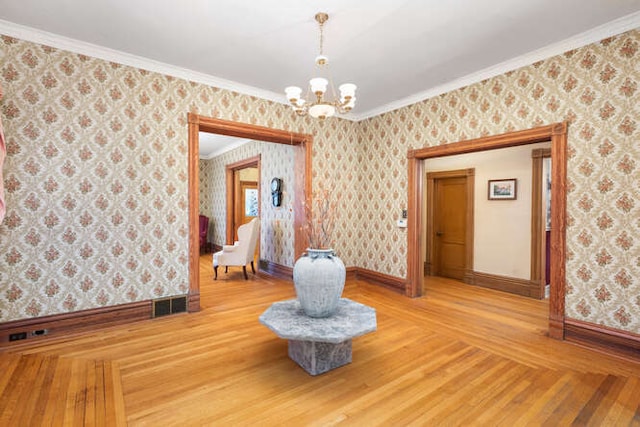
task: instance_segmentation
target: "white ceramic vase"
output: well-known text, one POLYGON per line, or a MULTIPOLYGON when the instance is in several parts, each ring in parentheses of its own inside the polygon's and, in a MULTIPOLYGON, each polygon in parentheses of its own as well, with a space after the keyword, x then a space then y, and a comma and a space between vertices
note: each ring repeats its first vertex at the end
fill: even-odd
POLYGON ((346 269, 341 259, 335 255, 334 249, 308 249, 306 254, 299 258, 294 265, 293 277, 297 298, 306 315, 315 318, 330 317, 335 311, 340 300, 344 287, 346 275, 346 269))

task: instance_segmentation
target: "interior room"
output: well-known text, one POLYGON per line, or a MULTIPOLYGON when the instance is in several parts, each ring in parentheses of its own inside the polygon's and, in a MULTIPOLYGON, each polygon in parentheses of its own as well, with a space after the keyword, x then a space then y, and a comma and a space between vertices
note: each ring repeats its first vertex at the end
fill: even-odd
POLYGON ((640 81, 640 1, 634 0, 505 1, 497 0, 438 2, 333 0, 304 2, 193 1, 186 4, 105 0, 53 2, 0 0, 0 372, 0 425, 444 425, 549 424, 634 425, 640 413, 640 166, 638 88, 640 81), (319 294, 335 281, 332 298, 319 294), (303 277, 312 264, 325 266, 303 277))

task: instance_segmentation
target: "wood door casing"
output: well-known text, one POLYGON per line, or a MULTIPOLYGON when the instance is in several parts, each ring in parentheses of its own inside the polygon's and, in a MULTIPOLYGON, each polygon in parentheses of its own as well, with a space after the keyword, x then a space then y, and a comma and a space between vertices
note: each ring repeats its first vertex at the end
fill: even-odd
POLYGON ((530 281, 538 283, 538 294, 533 296, 542 300, 545 296, 546 277, 547 261, 547 238, 546 219, 544 202, 543 173, 543 158, 551 158, 551 148, 532 149, 532 174, 531 235, 531 266, 530 281))
MULTIPOLYGON (((232 244, 237 238, 237 227, 240 225, 241 217, 235 213, 240 210, 238 193, 240 192, 240 183, 238 171, 249 168, 258 168, 257 177, 261 176, 261 154, 253 157, 236 162, 225 166, 226 194, 226 244, 232 244)), ((260 195, 258 191, 258 205, 260 209, 260 195)))
POLYGON ((474 205, 474 195, 475 169, 469 169, 427 173, 427 232, 425 274, 449 277, 468 282, 473 265, 474 205))

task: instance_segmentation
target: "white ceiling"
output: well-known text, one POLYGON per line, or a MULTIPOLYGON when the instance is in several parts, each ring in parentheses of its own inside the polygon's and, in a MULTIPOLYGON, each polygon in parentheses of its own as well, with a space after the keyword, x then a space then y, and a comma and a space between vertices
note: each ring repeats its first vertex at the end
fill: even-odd
POLYGON ((318 29, 313 17, 319 11, 329 12, 330 18, 325 27, 325 53, 330 59, 334 83, 352 82, 358 85, 357 106, 350 118, 360 120, 501 73, 632 28, 640 27, 640 0, 187 0, 0 0, 0 33, 215 85, 285 103, 282 88, 291 85, 304 86, 313 73, 313 61, 318 49, 318 29))
POLYGON ((251 140, 228 136, 224 135, 201 132, 199 134, 199 158, 204 159, 210 159, 218 156, 224 153, 247 143, 252 141, 251 140))

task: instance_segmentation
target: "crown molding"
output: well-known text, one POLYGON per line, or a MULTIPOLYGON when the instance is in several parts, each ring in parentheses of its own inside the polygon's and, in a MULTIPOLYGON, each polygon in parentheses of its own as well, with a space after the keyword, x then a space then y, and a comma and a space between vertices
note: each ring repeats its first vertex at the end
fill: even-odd
POLYGON ((0 19, 0 33, 12 37, 100 59, 179 78, 267 100, 288 105, 284 95, 279 94, 266 90, 213 76, 203 73, 127 53, 40 30, 7 21, 0 19))
POLYGON ((640 11, 639 11, 594 28, 559 42, 525 54, 433 88, 361 113, 353 115, 353 120, 360 121, 402 108, 451 91, 503 74, 548 58, 562 54, 568 51, 582 47, 630 30, 640 27, 640 11))
MULTIPOLYGON (((66 37, 25 26, 0 19, 0 34, 81 54, 191 81, 279 103, 285 105, 289 105, 284 95, 184 68, 66 37)), ((639 11, 564 40, 468 75, 404 98, 358 114, 352 112, 339 118, 356 122, 364 120, 414 104, 425 100, 505 73, 595 42, 640 27, 640 11, 639 11)))

